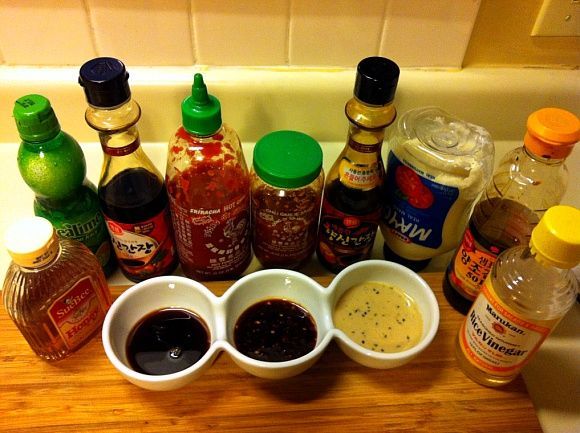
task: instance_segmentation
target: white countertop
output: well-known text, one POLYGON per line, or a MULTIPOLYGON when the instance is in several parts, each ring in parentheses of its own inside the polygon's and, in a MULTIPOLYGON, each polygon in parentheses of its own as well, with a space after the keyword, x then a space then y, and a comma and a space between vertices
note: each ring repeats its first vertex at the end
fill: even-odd
MULTIPOLYGON (((580 334, 580 304, 576 304, 554 332, 546 341, 535 357, 524 371, 524 378, 533 401, 542 427, 546 433, 565 433, 580 432, 580 398, 577 397, 580 380, 580 334)), ((18 143, 0 143, 0 171, 3 179, 0 185, 0 234, 3 234, 9 224, 19 218, 32 215, 33 194, 19 176, 16 161, 18 143)), ((97 184, 102 158, 100 146, 96 143, 87 143, 82 145, 87 162, 87 177, 97 184)), ((579 207, 578 199, 580 180, 580 151, 568 163, 571 173, 570 192, 564 197, 564 202, 579 207)), ((143 147, 156 166, 163 172, 165 167, 166 143, 145 143, 143 147)), ((324 164, 326 171, 342 149, 343 143, 322 143, 324 154, 324 164)), ((451 252, 433 260, 425 271, 443 271, 448 263, 451 252)), ((310 275, 323 275, 329 273, 320 266, 315 259, 300 271, 310 275)), ((517 142, 496 142, 496 153, 500 154, 521 144, 517 142)), ((0 275, 4 275, 10 259, 4 248, 0 248, 0 275)), ((373 258, 382 258, 382 238, 379 231, 372 254, 373 258)), ((109 280, 111 284, 131 284, 118 270, 109 280)), ((246 273, 260 269, 255 258, 246 273)), ((251 155, 253 144, 244 144, 245 155, 251 155)), ((247 159, 249 165, 252 159, 247 159)))

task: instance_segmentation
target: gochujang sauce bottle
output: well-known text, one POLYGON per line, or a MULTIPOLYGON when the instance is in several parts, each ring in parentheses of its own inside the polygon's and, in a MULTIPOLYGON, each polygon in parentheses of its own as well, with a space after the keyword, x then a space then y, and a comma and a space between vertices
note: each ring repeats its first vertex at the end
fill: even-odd
POLYGON ((321 263, 332 272, 338 272, 354 262, 369 259, 381 214, 381 193, 384 176, 384 168, 381 155, 381 149, 386 127, 395 120, 396 112, 393 102, 399 75, 399 68, 393 61, 380 57, 368 57, 358 64, 353 98, 346 103, 345 112, 350 124, 346 146, 330 170, 325 184, 321 216, 318 233, 317 256, 321 263))
POLYGON ((248 171, 238 136, 232 128, 222 122, 220 103, 216 97, 209 95, 201 74, 195 74, 191 95, 182 102, 182 124, 169 142, 166 178, 178 253, 182 269, 186 276, 199 280, 226 279, 236 277, 244 271, 251 261, 250 203, 250 183, 248 171))
POLYGON ((104 158, 98 189, 98 195, 121 271, 129 279, 136 282, 152 277, 169 274, 176 268, 178 262, 174 244, 167 194, 162 176, 141 148, 137 126, 141 113, 139 105, 132 99, 128 83, 128 74, 123 63, 117 59, 104 57, 91 60, 81 67, 79 82, 84 89, 88 104, 85 117, 89 126, 98 131, 104 158))

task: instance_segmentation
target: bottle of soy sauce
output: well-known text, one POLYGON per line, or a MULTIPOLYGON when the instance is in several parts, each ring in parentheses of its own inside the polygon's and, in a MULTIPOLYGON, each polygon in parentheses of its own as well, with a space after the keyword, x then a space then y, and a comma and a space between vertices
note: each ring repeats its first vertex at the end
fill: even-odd
POLYGON ((139 105, 132 99, 128 81, 128 74, 123 63, 115 58, 101 57, 89 61, 80 68, 79 83, 84 89, 88 105, 85 116, 87 123, 98 132, 104 155, 104 159, 98 187, 99 200, 122 272, 131 281, 140 281, 152 277, 171 273, 177 265, 177 255, 175 250, 167 194, 162 176, 141 148, 137 126, 141 113, 139 105))
POLYGON ((345 113, 349 121, 349 130, 346 145, 331 169, 326 181, 318 234, 317 255, 321 263, 332 272, 338 272, 354 262, 369 259, 381 214, 381 193, 384 176, 384 168, 381 155, 381 149, 386 127, 395 120, 396 112, 393 102, 399 75, 399 68, 392 60, 381 57, 368 57, 358 64, 353 98, 348 101, 345 108, 345 113))

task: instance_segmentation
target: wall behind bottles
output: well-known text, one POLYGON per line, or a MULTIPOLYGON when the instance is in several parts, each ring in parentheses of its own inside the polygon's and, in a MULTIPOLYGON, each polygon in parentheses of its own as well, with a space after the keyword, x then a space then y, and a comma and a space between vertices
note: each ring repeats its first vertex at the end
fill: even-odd
POLYGON ((132 66, 187 66, 192 65, 247 66, 350 67, 367 55, 382 55, 392 58, 403 67, 458 68, 474 65, 495 65, 574 67, 580 63, 580 38, 533 38, 529 35, 542 0, 226 0, 0 0, 0 65, 78 65, 90 58, 103 55, 119 57, 132 66))

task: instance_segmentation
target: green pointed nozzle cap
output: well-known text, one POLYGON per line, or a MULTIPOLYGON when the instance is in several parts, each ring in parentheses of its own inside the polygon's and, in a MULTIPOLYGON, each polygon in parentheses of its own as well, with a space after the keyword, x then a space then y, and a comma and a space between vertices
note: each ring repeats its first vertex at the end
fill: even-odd
POLYGON ((17 99, 14 106, 13 113, 19 134, 22 140, 32 142, 40 142, 49 140, 55 137, 61 130, 58 120, 52 108, 49 100, 45 96, 34 94, 30 94, 17 99))
POLYGON ((198 73, 194 77, 194 82, 192 88, 192 95, 183 100, 181 105, 183 126, 187 132, 197 135, 206 136, 210 135, 219 130, 222 124, 220 103, 218 99, 208 93, 202 75, 198 73))

